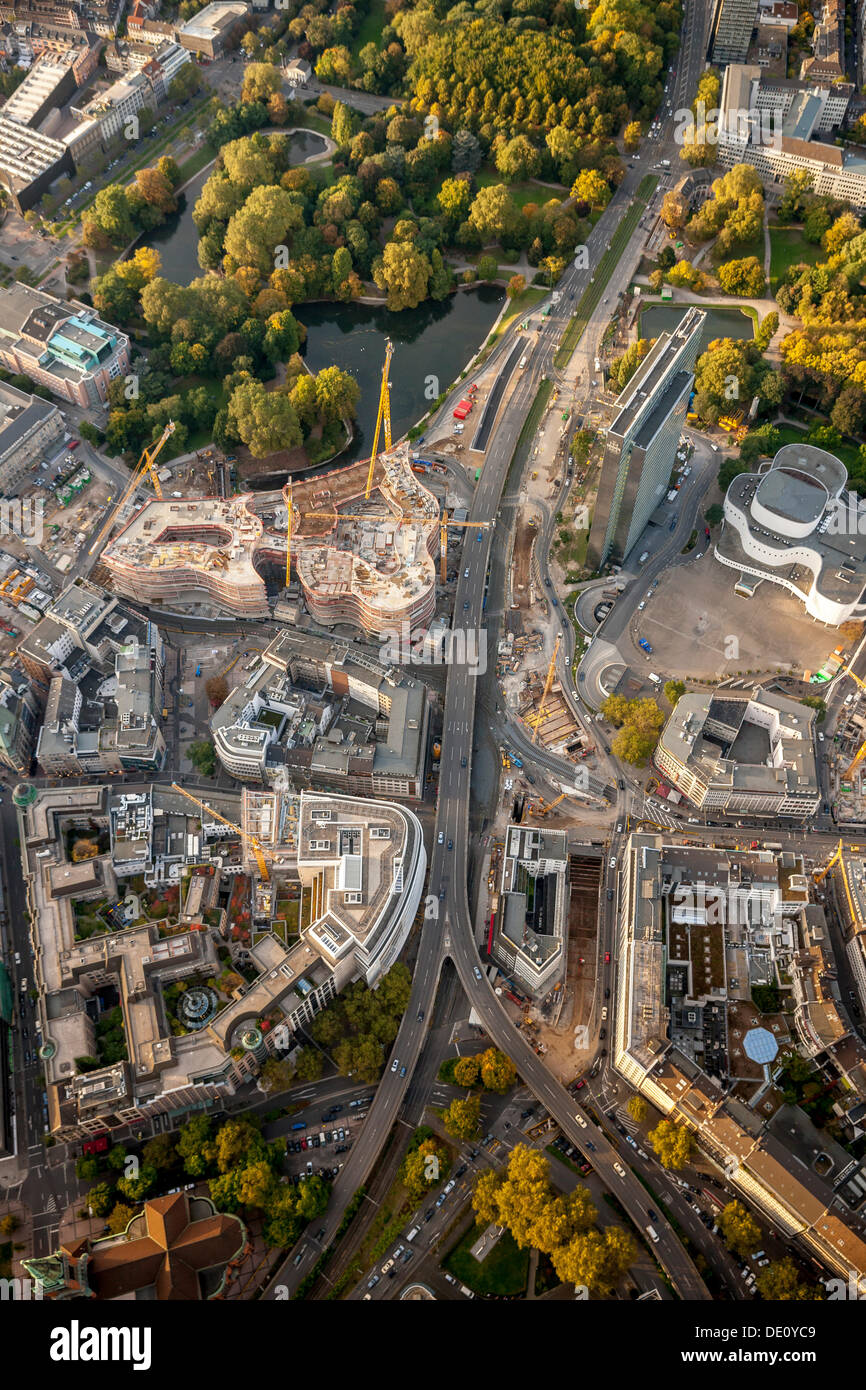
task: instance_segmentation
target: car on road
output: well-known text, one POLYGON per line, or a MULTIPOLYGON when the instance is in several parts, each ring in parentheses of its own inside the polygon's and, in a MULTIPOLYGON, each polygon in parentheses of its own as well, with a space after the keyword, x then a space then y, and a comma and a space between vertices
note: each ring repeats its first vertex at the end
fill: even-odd
POLYGON ((612 901, 614 897, 614 893, 613 889, 607 889, 607 901, 612 901))
POLYGON ((464 578, 469 578, 469 569, 467 566, 464 570, 464 578))
POLYGON ((575 1113, 574 1118, 581 1128, 587 1128, 587 1123, 585 1119, 579 1113, 575 1113))
POLYGON ((417 1021, 421 1023, 424 1019, 424 1010, 419 1010, 417 1014, 417 1021))
POLYGON ((367 1286, 368 1290, 373 1289, 377 1285, 380 1280, 380 1275, 375 1275, 368 1281, 367 1286))
POLYGON ((444 833, 445 832, 441 831, 438 833, 437 842, 440 845, 444 843, 444 833))
POLYGON ((463 606, 464 610, 468 610, 469 606, 469 600, 465 600, 463 606))
POLYGON ((604 963, 606 964, 610 962, 610 952, 606 950, 604 957, 604 963))
POLYGON ((436 1208, 440 1208, 446 1200, 446 1195, 443 1191, 437 1199, 435 1205, 436 1208))
POLYGON ((473 972, 475 976, 476 980, 480 982, 482 980, 482 976, 480 968, 477 965, 473 967, 473 972))
POLYGON ((672 517, 669 527, 669 531, 672 532, 676 529, 677 523, 677 517, 672 517))
POLYGON ((400 1074, 401 1078, 405 1077, 407 1069, 404 1064, 400 1069, 400 1074))
POLYGON ((425 1222, 429 1222, 433 1218, 435 1214, 435 1207, 431 1207, 425 1212, 425 1216, 424 1218, 425 1222))
POLYGON ((612 856, 609 861, 609 868, 613 870, 616 866, 617 860, 615 856, 612 856))
POLYGON ((465 755, 461 757, 461 767, 466 769, 467 765, 467 759, 465 755))
POLYGON ((614 1162, 613 1166, 616 1173, 622 1178, 626 1178, 626 1172, 622 1165, 618 1162, 614 1162))
POLYGON ((618 780, 618 786, 620 790, 625 790, 625 783, 624 779, 620 778, 618 780))
POLYGON ((391 1072, 394 1073, 398 1070, 399 1065, 399 1061, 395 1058, 392 1063, 391 1068, 391 1072))
POLYGON ((448 842, 447 843, 447 848, 449 851, 453 850, 453 840, 449 838, 448 842))

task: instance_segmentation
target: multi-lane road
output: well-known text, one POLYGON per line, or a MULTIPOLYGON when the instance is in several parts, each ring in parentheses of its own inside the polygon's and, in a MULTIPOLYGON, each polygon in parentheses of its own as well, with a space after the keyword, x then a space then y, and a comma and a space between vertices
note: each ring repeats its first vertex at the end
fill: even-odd
MULTIPOLYGON (((320 1250, 333 1239, 347 1202, 366 1177, 396 1119, 423 1046, 428 1018, 444 961, 451 958, 470 1003, 493 1041, 512 1058, 525 1083, 554 1117, 572 1144, 583 1154, 609 1186, 640 1231, 650 1223, 646 1191, 604 1133, 588 1119, 511 1022, 480 968, 467 892, 470 868, 469 790, 475 721, 477 669, 466 664, 450 667, 446 690, 435 841, 430 864, 431 910, 423 928, 410 1001, 391 1054, 399 1067, 386 1069, 366 1123, 334 1187, 321 1241, 304 1240, 280 1269, 273 1284, 293 1290, 310 1271, 320 1250)), ((543 321, 526 365, 494 429, 470 512, 469 521, 488 522, 489 530, 468 531, 456 594, 454 626, 481 632, 484 594, 493 541, 501 546, 501 535, 493 535, 493 525, 524 422, 544 377, 553 375, 553 358, 573 303, 588 285, 592 270, 571 268, 560 283, 560 297, 549 318, 543 321)), ((706 1286, 662 1213, 653 1223, 660 1237, 653 1251, 682 1298, 700 1300, 710 1298, 706 1286)), ((631 169, 589 238, 589 267, 598 263, 635 192, 642 173, 631 169)), ((601 924, 608 941, 613 942, 614 914, 606 901, 601 924)), ((628 792, 620 792, 622 813, 628 810, 628 792)), ((607 317, 601 305, 595 312, 600 321, 607 317)))

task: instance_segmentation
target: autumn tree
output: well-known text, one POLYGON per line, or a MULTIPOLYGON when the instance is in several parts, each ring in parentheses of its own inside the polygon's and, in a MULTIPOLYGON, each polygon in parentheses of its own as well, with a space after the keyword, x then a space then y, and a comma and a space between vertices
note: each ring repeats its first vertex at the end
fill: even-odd
POLYGON ((227 410, 228 424, 238 439, 247 445, 253 457, 264 458, 278 451, 294 448, 302 442, 302 434, 295 411, 288 394, 279 390, 268 392, 258 380, 249 380, 237 386, 230 397, 227 410))
POLYGON ((480 1077, 485 1089, 500 1094, 504 1094, 516 1084, 518 1078, 516 1068, 510 1058, 496 1048, 489 1048, 479 1056, 480 1072, 480 1077))
POLYGON ((823 1296, 820 1289, 801 1280, 798 1268, 791 1257, 786 1257, 781 1260, 772 1262, 758 1273, 756 1282, 759 1295, 766 1301, 820 1301, 823 1296))
POLYGON ((726 1243, 733 1253, 743 1258, 750 1256, 758 1249, 762 1239, 760 1227, 746 1208, 740 1201, 734 1200, 724 1207, 718 1218, 719 1227, 726 1243))
POLYGON ((557 1274, 563 1282, 585 1287, 599 1297, 610 1297, 637 1256, 637 1246, 631 1233, 618 1226, 613 1225, 605 1228, 604 1232, 590 1230, 575 1237, 568 1245, 560 1247, 553 1252, 552 1261, 557 1274))
POLYGON ((267 101, 271 95, 280 91, 282 79, 278 68, 270 63, 250 62, 245 66, 241 96, 243 102, 267 101))
POLYGON ((432 1136, 423 1140, 408 1152, 402 1166, 401 1179, 413 1202, 420 1202, 429 1191, 445 1178, 448 1168, 448 1150, 432 1136))
POLYGON ((389 241, 386 245, 382 256, 375 261, 373 267, 373 279, 379 288, 387 291, 387 308, 396 313, 405 308, 415 308, 426 296, 432 268, 427 256, 417 250, 408 242, 389 241))
POLYGON ((506 295, 510 301, 520 296, 524 291, 526 287, 526 282, 525 277, 521 274, 516 274, 509 279, 506 288, 506 295))
POLYGON ((123 1234, 136 1213, 136 1207, 118 1202, 114 1206, 108 1218, 108 1226, 110 1234, 115 1235, 123 1234))
POLYGON ((228 694, 228 683, 223 676, 215 676, 208 679, 205 684, 205 689, 208 700, 214 709, 219 708, 224 702, 228 694))
POLYGON ((596 169, 584 169, 579 173, 572 186, 571 191, 571 197, 589 204, 591 208, 604 209, 609 202, 612 195, 607 179, 596 169))
POLYGON ((627 1104, 627 1108, 628 1112, 635 1121, 640 1125, 645 1120, 648 1112, 648 1107, 644 1098, 640 1094, 636 1093, 629 1097, 627 1104))
POLYGON ((694 1144, 692 1133, 683 1125, 678 1125, 670 1119, 664 1119, 648 1134, 648 1138, 662 1166, 667 1169, 678 1170, 682 1168, 689 1162, 694 1144))
POLYGON ((478 1138, 480 1134, 480 1111, 481 1103, 479 1097, 469 1097, 465 1100, 457 1099, 453 1100, 443 1115, 443 1122, 448 1132, 456 1138, 463 1140, 470 1140, 478 1138))
POLYGON ((460 1086, 471 1087, 477 1084, 480 1071, 479 1060, 477 1056, 466 1056, 458 1059, 455 1063, 453 1069, 454 1083, 460 1086))

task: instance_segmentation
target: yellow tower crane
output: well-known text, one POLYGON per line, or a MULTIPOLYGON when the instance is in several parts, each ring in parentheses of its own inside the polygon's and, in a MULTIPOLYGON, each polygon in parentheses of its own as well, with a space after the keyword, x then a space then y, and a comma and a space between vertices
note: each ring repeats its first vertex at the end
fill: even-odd
POLYGON ((562 634, 558 634, 556 640, 553 654, 549 666, 537 717, 534 724, 532 740, 533 745, 537 739, 541 723, 544 717, 546 703, 554 680, 557 656, 562 639, 562 634))
POLYGON ((814 881, 817 886, 822 883, 836 863, 840 868, 842 880, 852 924, 863 924, 862 915, 855 904, 850 888, 843 855, 843 841, 841 837, 835 851, 823 869, 813 874, 814 881))
POLYGON ((384 425, 385 450, 391 449, 391 428, 389 384, 389 371, 393 350, 392 342, 387 338, 385 348, 385 359, 383 367, 376 423, 364 496, 367 501, 371 494, 374 470, 378 452, 378 443, 381 429, 384 425))
POLYGON ((193 795, 177 784, 173 782, 172 789, 181 794, 218 821, 232 829, 245 841, 249 843, 255 856, 261 878, 269 882, 270 876, 265 857, 265 850, 256 837, 248 834, 233 822, 223 816, 206 803, 193 795))
POLYGON ((144 448, 130 480, 90 549, 89 554, 93 554, 110 532, 124 506, 132 497, 145 476, 149 477, 157 498, 163 501, 163 494, 154 466, 155 461, 163 446, 175 429, 174 421, 169 420, 157 442, 144 448))
POLYGON ((862 679, 848 666, 844 666, 839 670, 839 675, 847 675, 851 677, 862 691, 866 692, 866 682, 862 679))
POLYGON ((850 763, 842 775, 840 781, 847 781, 866 756, 866 740, 860 744, 860 745, 850 763))
POLYGON ((285 576, 286 586, 288 590, 290 583, 291 555, 293 520, 294 508, 291 479, 288 480, 287 487, 287 539, 286 572, 285 576))
MULTIPOLYGON (((302 511, 292 503, 290 483, 288 503, 287 534, 286 586, 289 586, 293 534, 295 519, 319 519, 337 521, 355 521, 373 524, 380 520, 384 524, 394 527, 425 524, 428 518, 421 516, 395 518, 388 516, 376 517, 370 514, 359 514, 331 511, 302 511)), ((443 583, 446 577, 447 539, 447 529, 474 529, 479 532, 489 529, 492 523, 485 521, 458 521, 444 517, 439 520, 440 532, 440 572, 443 583)))
POLYGON ((542 800, 537 807, 533 809, 533 814, 539 816, 545 816, 566 798, 569 793, 563 792, 551 802, 546 804, 542 800))

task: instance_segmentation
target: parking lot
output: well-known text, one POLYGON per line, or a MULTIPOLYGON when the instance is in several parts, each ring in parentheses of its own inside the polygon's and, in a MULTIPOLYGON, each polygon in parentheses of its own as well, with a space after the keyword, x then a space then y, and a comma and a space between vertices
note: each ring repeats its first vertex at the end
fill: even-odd
POLYGON ((752 599, 744 599, 733 592, 738 573, 716 562, 711 549, 696 558, 706 540, 699 534, 694 559, 688 557, 663 573, 651 595, 643 595, 644 611, 636 611, 629 630, 635 663, 661 673, 685 678, 713 680, 751 671, 784 671, 816 669, 834 647, 833 634, 804 614, 802 605, 775 584, 763 582, 752 599), (640 640, 649 641, 652 653, 639 650, 640 640))

